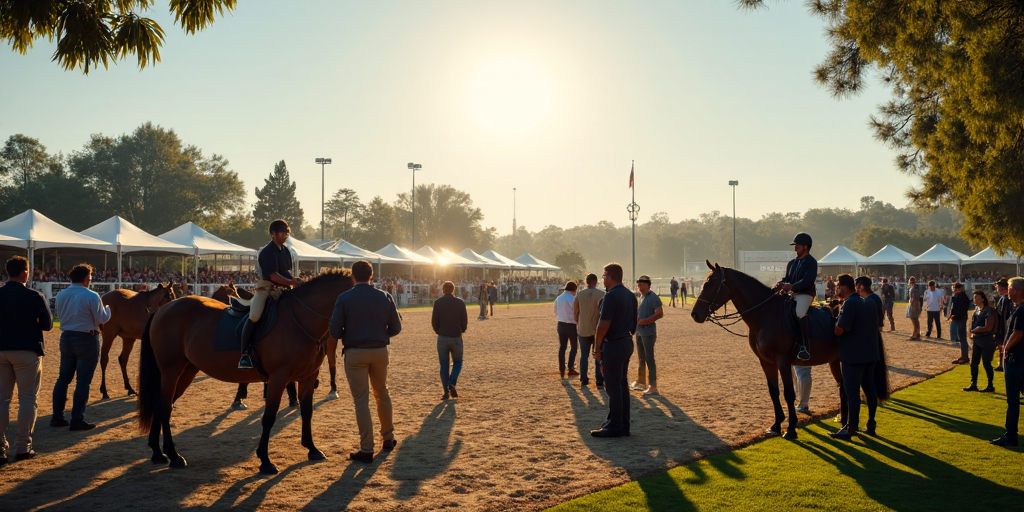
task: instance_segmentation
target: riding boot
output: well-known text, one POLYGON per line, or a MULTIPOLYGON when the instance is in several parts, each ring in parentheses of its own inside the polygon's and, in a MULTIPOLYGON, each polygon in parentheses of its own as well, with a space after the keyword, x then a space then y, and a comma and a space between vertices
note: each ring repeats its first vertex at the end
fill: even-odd
POLYGON ((250 354, 250 340, 254 327, 256 323, 246 319, 241 332, 241 357, 237 369, 250 370, 255 369, 250 354))
POLYGON ((797 359, 805 361, 810 359, 809 349, 808 351, 810 337, 809 334, 810 329, 808 316, 803 316, 805 317, 798 318, 802 336, 801 345, 797 355, 797 359))

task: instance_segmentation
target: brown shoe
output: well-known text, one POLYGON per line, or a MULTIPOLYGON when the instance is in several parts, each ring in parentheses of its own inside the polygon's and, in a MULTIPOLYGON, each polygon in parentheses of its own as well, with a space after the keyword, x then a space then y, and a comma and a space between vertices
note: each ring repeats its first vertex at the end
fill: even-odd
POLYGON ((570 376, 578 376, 580 375, 579 372, 574 369, 569 369, 567 375, 570 376))
POLYGON ((374 455, 372 452, 367 452, 361 450, 351 453, 349 455, 350 460, 366 463, 371 463, 373 459, 374 455))

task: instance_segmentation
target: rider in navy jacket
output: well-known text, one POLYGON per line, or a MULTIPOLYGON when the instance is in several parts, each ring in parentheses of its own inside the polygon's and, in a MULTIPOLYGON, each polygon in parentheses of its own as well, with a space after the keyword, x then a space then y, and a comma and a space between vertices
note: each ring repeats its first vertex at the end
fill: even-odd
POLYGON ((795 312, 801 328, 801 345, 796 357, 801 360, 809 360, 809 320, 807 316, 808 309, 816 296, 817 261, 809 252, 813 243, 811 237, 806 233, 798 233, 791 244, 797 256, 787 264, 786 276, 776 286, 787 292, 791 292, 796 303, 795 312))

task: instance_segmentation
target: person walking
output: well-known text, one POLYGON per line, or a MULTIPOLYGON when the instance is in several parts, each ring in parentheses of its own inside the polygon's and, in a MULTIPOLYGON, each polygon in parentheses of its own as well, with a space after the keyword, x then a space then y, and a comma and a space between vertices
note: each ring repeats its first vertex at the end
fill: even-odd
POLYGON ((600 438, 625 437, 630 436, 630 418, 629 401, 630 397, 627 377, 629 361, 633 351, 632 337, 636 331, 637 325, 638 302, 636 296, 622 284, 623 274, 623 267, 616 263, 610 263, 604 267, 603 280, 607 292, 602 302, 600 318, 596 335, 595 358, 602 363, 609 408, 609 414, 607 420, 601 428, 591 431, 591 436, 600 438))
POLYGON ((888 278, 883 278, 880 289, 883 305, 884 312, 888 319, 890 327, 890 332, 895 331, 895 327, 893 314, 893 310, 896 297, 895 287, 889 283, 888 278))
POLYGON ((480 310, 478 320, 487 320, 487 304, 488 302, 486 285, 482 282, 478 285, 477 295, 477 299, 479 302, 480 310))
POLYGON ((1005 447, 1018 446, 1018 442, 1020 407, 1020 394, 1024 386, 1024 346, 1021 342, 1024 337, 1024 308, 1020 307, 1024 299, 1024 278, 1014 277, 1008 281, 1008 295, 1015 306, 1006 324, 1006 336, 1002 350, 1005 386, 1005 393, 1007 404, 1005 419, 1005 432, 1002 436, 991 441, 992 444, 1005 447))
POLYGON ((250 305, 248 320, 243 326, 241 334, 241 353, 238 368, 244 370, 253 370, 254 366, 250 353, 250 339, 255 326, 262 316, 268 297, 278 298, 282 291, 302 284, 302 279, 293 278, 291 272, 293 264, 290 250, 284 245, 290 235, 290 227, 286 221, 278 219, 271 222, 268 229, 271 239, 260 251, 257 258, 260 274, 250 305))
POLYGON ((369 393, 371 386, 375 398, 384 450, 391 450, 398 444, 394 432, 392 403, 387 384, 390 340, 402 331, 401 319, 392 296, 386 292, 375 288, 370 284, 373 274, 372 266, 366 260, 359 260, 352 265, 352 275, 355 285, 338 297, 330 320, 329 331, 331 335, 342 342, 345 374, 353 397, 360 440, 360 450, 350 454, 350 459, 366 463, 372 462, 374 454, 374 435, 369 403, 369 393))
POLYGON ((51 331, 53 324, 51 314, 44 297, 39 291, 26 287, 30 272, 28 259, 20 256, 14 256, 6 262, 5 268, 9 279, 0 290, 0 322, 4 326, 0 331, 0 466, 9 462, 7 432, 10 420, 10 409, 16 385, 18 392, 17 436, 14 444, 14 461, 26 460, 35 456, 32 440, 37 414, 37 398, 41 380, 44 345, 43 331, 51 331))
POLYGON ((1013 311, 1014 307, 1013 301, 1008 297, 1008 282, 1006 278, 1000 278, 996 285, 999 296, 996 306, 999 316, 997 323, 996 352, 997 356, 997 366, 994 371, 999 372, 1003 372, 1002 359, 1002 344, 1006 337, 1007 329, 1007 324, 1013 311))
POLYGON ((961 357, 951 362, 955 365, 966 364, 971 361, 968 357, 969 345, 967 337, 967 326, 969 305, 971 301, 968 297, 964 290, 964 285, 957 281, 953 286, 953 295, 950 300, 951 303, 950 308, 949 322, 950 326, 950 340, 956 342, 960 343, 961 357))
POLYGON ((972 316, 970 336, 972 340, 972 351, 970 363, 971 367, 971 384, 962 391, 994 392, 993 382, 994 378, 994 371, 992 365, 992 358, 995 350, 998 319, 999 315, 995 308, 991 307, 987 296, 984 292, 979 290, 974 292, 973 298, 976 308, 972 316), (979 390, 977 386, 979 362, 985 367, 988 384, 986 388, 979 390))
POLYGON ((680 307, 684 309, 687 303, 688 291, 689 291, 688 286, 685 280, 680 282, 680 307))
POLYGON ((638 356, 638 379, 632 383, 631 390, 643 391, 644 395, 658 395, 657 384, 657 369, 655 359, 655 343, 657 338, 656 321, 664 316, 662 300, 651 288, 651 278, 646 275, 641 275, 637 282, 641 297, 638 309, 638 316, 636 338, 636 352, 638 356))
POLYGON ((925 291, 924 298, 925 308, 927 312, 927 326, 926 337, 931 337, 933 322, 935 327, 937 340, 942 340, 941 312, 945 304, 945 293, 942 289, 937 287, 934 280, 928 281, 928 290, 925 291))
POLYGON ((494 315, 494 306, 498 299, 498 289, 494 282, 495 281, 491 281, 487 288, 487 296, 490 309, 490 316, 493 317, 494 315))
POLYGON ((437 351, 439 359, 441 380, 443 391, 442 401, 458 397, 456 386, 458 378, 461 372, 463 360, 463 340, 462 335, 468 328, 468 316, 465 302, 460 298, 454 296, 455 285, 450 281, 445 281, 442 286, 443 295, 433 303, 431 325, 437 337, 437 351))
POLYGON ((81 263, 72 268, 69 274, 72 284, 57 295, 55 303, 61 329, 59 374, 53 389, 51 427, 62 427, 69 426, 71 431, 84 431, 93 429, 96 425, 85 421, 84 415, 89 396, 91 383, 100 353, 99 327, 111 319, 110 307, 103 305, 101 297, 89 288, 93 269, 89 264, 81 263), (65 420, 64 414, 69 384, 77 376, 73 397, 70 423, 65 420))
POLYGON ((670 281, 670 306, 674 308, 676 307, 676 298, 679 291, 679 284, 674 275, 670 281))
POLYGON ((837 278, 836 295, 843 301, 834 332, 839 338, 840 358, 844 391, 847 397, 848 409, 848 423, 835 433, 829 434, 832 438, 850 440, 859 430, 859 419, 862 388, 867 402, 869 415, 865 432, 869 435, 874 435, 876 429, 875 414, 877 406, 877 395, 874 380, 874 368, 879 359, 878 330, 878 310, 872 303, 857 294, 854 279, 848 274, 842 274, 837 278))
MULTIPOLYGON (((602 290, 597 289, 597 276, 592 273, 586 276, 586 288, 577 292, 574 302, 574 315, 577 325, 577 333, 579 338, 580 354, 579 369, 581 386, 587 386, 589 382, 589 361, 595 341, 595 336, 599 320, 601 302, 605 294, 602 290)), ((600 360, 595 358, 595 384, 598 389, 603 388, 604 380, 600 360)))
POLYGON ((912 324, 913 328, 910 341, 918 341, 921 339, 920 332, 920 317, 923 307, 923 296, 920 289, 917 287, 915 277, 910 277, 908 281, 908 308, 909 318, 912 324))
POLYGON ((569 376, 578 376, 579 374, 576 370, 576 362, 578 350, 578 334, 574 308, 575 297, 577 289, 576 281, 569 281, 565 284, 563 293, 558 296, 554 302, 557 325, 556 329, 559 342, 558 362, 561 378, 565 378, 567 367, 569 376), (565 357, 566 350, 570 345, 569 360, 567 363, 565 357))

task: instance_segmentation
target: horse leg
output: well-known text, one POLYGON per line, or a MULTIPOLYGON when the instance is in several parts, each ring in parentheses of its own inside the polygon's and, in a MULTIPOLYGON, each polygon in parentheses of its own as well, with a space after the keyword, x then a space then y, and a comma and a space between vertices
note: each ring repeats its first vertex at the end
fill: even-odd
POLYGON ((241 410, 248 409, 248 406, 242 401, 247 398, 247 383, 239 383, 234 400, 231 406, 232 409, 241 410))
POLYGON ((127 371, 127 367, 130 355, 136 340, 135 338, 126 338, 122 336, 122 350, 118 358, 125 388, 129 397, 137 395, 136 391, 132 388, 127 371))
POLYGON ((797 428, 798 420, 795 408, 795 391, 793 379, 793 372, 791 364, 787 361, 782 361, 778 366, 782 380, 783 390, 783 394, 787 404, 787 409, 789 416, 789 421, 786 432, 783 437, 790 440, 797 439, 797 428))
POLYGON ((168 463, 168 458, 164 455, 159 443, 160 429, 162 425, 162 419, 158 417, 153 419, 154 420, 150 428, 148 446, 152 449, 153 453, 151 460, 154 464, 164 464, 168 463))
POLYGON ((269 439, 271 430, 276 420, 276 416, 279 409, 284 389, 288 383, 288 376, 279 374, 272 377, 267 384, 265 411, 261 422, 263 428, 262 433, 256 453, 261 462, 259 472, 262 474, 277 474, 278 470, 274 464, 269 460, 268 449, 269 439))
POLYGON ((114 337, 113 335, 108 336, 107 332, 105 330, 102 334, 102 341, 100 361, 101 379, 100 391, 103 399, 110 399, 106 387, 106 381, 105 370, 109 360, 109 354, 114 337))
POLYGON ((289 400, 289 407, 296 407, 300 405, 297 396, 297 389, 296 384, 294 381, 287 383, 286 390, 289 400))
POLYGON ((161 421, 164 439, 163 448, 163 452, 169 460, 171 468, 183 468, 187 466, 186 460, 176 452, 175 446, 172 438, 170 424, 170 417, 174 400, 178 385, 179 378, 182 373, 182 369, 177 369, 177 371, 169 371, 163 374, 161 380, 161 421))
POLYGON ((185 391, 193 382, 196 376, 199 372, 199 368, 191 364, 187 365, 177 383, 172 401, 172 403, 177 401, 182 396, 185 391))
POLYGON ((764 360, 760 360, 761 365, 766 378, 770 395, 774 406, 775 416, 775 421, 766 432, 768 434, 781 434, 781 424, 785 417, 781 404, 779 396, 779 384, 778 380, 779 372, 778 367, 773 363, 764 360))
POLYGON ((301 445, 309 450, 308 455, 308 460, 323 460, 327 458, 320 450, 315 447, 312 437, 311 430, 311 420, 313 409, 313 385, 312 381, 316 375, 299 382, 298 389, 300 400, 300 411, 302 423, 301 445))
POLYGON ((845 426, 848 418, 848 410, 849 404, 843 385, 843 381, 841 369, 841 364, 837 358, 829 363, 830 370, 839 388, 840 406, 840 425, 845 426))

